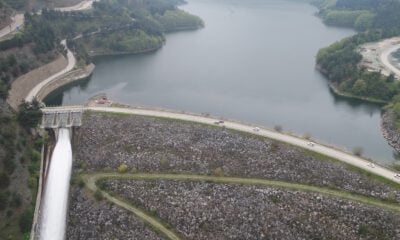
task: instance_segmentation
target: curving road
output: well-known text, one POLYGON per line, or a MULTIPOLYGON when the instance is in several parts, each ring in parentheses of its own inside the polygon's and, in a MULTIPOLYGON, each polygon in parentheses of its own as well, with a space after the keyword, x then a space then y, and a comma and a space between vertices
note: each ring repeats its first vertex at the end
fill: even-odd
POLYGON ((382 52, 380 56, 380 60, 385 67, 387 68, 396 75, 399 80, 400 78, 400 69, 392 64, 390 60, 389 59, 391 54, 399 49, 400 49, 400 44, 396 44, 386 49, 382 52))
POLYGON ((27 102, 31 102, 37 95, 42 88, 51 82, 57 79, 57 78, 70 71, 74 68, 76 63, 76 59, 72 52, 67 48, 66 44, 66 40, 63 40, 60 44, 64 45, 67 50, 67 56, 68 64, 64 69, 57 73, 49 77, 41 82, 32 89, 26 97, 25 100, 27 102))
MULTIPOLYGON (((359 168, 397 183, 400 183, 400 178, 395 176, 396 172, 381 166, 372 163, 362 158, 332 147, 317 143, 315 143, 311 147, 309 141, 301 138, 264 128, 255 128, 254 126, 227 120, 222 125, 227 128, 253 134, 265 137, 283 142, 322 154, 359 168)), ((220 120, 219 119, 208 117, 184 113, 179 113, 161 110, 153 110, 138 108, 105 107, 84 107, 83 109, 92 111, 101 112, 118 113, 139 115, 175 119, 200 123, 211 125, 215 125, 215 122, 220 120)), ((82 109, 82 106, 64 106, 66 107, 46 108, 42 111, 55 111, 65 109, 75 109, 77 108, 82 109)))
POLYGON ((56 8, 53 10, 64 11, 62 12, 73 11, 79 11, 88 10, 92 8, 94 2, 98 0, 85 0, 73 6, 60 8, 56 8))
MULTIPOLYGON (((5 36, 17 30, 18 27, 21 28, 24 22, 24 15, 23 13, 19 13, 12 17, 12 23, 8 26, 2 29, 0 29, 0 39, 5 36)), ((98 0, 85 0, 73 6, 68 7, 56 8, 54 9, 56 10, 65 12, 74 11, 79 11, 88 10, 92 8, 93 7, 93 3, 98 0)))

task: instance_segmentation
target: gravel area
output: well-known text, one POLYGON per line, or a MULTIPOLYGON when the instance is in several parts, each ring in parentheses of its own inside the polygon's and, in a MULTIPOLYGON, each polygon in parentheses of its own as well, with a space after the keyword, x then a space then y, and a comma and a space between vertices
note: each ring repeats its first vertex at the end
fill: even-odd
POLYGON ((98 240, 135 239, 158 240, 163 239, 156 233, 146 226, 142 221, 137 219, 133 214, 117 206, 111 204, 105 201, 96 201, 92 196, 88 197, 83 190, 73 186, 70 193, 71 196, 69 210, 69 214, 66 235, 66 239, 71 240, 79 239, 80 240, 98 240))
POLYGON ((254 240, 267 239, 367 239, 400 239, 400 214, 349 201, 323 196, 319 194, 285 190, 276 188, 264 187, 230 185, 201 182, 159 181, 107 180, 101 184, 106 189, 117 194, 154 214, 172 226, 187 239, 205 240, 238 239, 254 240))
POLYGON ((124 163, 139 172, 178 172, 204 174, 223 174, 227 176, 240 176, 273 179, 335 188, 371 196, 400 201, 400 191, 352 170, 340 163, 316 158, 295 147, 280 143, 267 139, 226 130, 222 128, 184 122, 131 115, 118 115, 90 113, 84 116, 83 126, 75 132, 74 137, 75 170, 81 168, 90 172, 115 170, 119 165, 124 163))

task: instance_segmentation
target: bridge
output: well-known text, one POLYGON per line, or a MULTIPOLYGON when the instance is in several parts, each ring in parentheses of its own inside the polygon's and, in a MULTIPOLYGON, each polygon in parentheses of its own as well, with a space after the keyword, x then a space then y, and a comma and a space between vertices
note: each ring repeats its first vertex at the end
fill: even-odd
POLYGON ((50 129, 67 128, 76 127, 80 127, 82 124, 82 120, 83 108, 77 108, 66 109, 46 108, 41 111, 43 111, 43 115, 42 119, 41 128, 50 129))

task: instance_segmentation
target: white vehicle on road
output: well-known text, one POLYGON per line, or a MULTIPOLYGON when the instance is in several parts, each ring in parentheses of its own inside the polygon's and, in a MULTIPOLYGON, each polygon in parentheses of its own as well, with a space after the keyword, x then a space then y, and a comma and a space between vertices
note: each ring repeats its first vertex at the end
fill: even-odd
POLYGON ((260 130, 260 128, 258 127, 256 127, 252 129, 256 132, 259 132, 260 130))
POLYGON ((310 141, 310 142, 307 143, 307 145, 311 147, 315 146, 315 143, 310 141))
POLYGON ((396 178, 400 178, 400 174, 398 173, 393 176, 396 178))
POLYGON ((369 163, 366 165, 372 168, 375 168, 375 164, 371 163, 369 163))

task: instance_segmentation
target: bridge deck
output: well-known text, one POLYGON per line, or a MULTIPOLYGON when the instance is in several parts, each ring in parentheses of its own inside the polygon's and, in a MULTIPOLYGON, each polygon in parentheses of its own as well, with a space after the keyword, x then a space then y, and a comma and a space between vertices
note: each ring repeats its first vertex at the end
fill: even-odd
POLYGON ((74 127, 78 127, 82 125, 82 117, 83 109, 80 109, 76 108, 78 109, 68 110, 60 110, 47 109, 43 111, 43 114, 41 127, 44 128, 56 128, 67 127, 65 128, 74 127))

